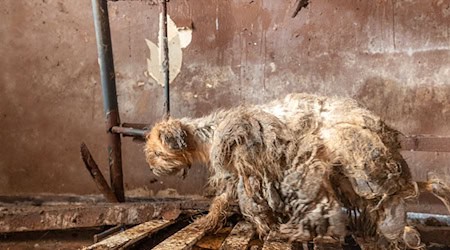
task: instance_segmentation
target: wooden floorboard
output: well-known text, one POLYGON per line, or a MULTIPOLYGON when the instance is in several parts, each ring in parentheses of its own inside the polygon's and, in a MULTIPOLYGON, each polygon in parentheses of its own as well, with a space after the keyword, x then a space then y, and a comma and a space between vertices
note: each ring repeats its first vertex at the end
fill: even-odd
POLYGON ((285 242, 277 240, 266 240, 263 245, 263 250, 278 250, 282 249, 287 250, 291 250, 292 248, 292 244, 286 241, 285 242))
POLYGON ((31 205, 27 203, 0 203, 0 233, 9 233, 39 231, 90 228, 104 226, 127 225, 135 225, 155 219, 161 218, 170 220, 178 214, 193 210, 207 210, 210 202, 205 199, 187 199, 165 199, 143 202, 109 203, 72 203, 52 204, 48 202, 38 205, 31 205))
POLYGON ((182 250, 189 249, 201 238, 205 235, 205 231, 196 228, 194 223, 189 225, 168 238, 156 246, 153 250, 182 250))
POLYGON ((176 221, 160 220, 153 220, 139 225, 112 236, 92 245, 82 249, 88 250, 111 249, 115 249, 124 248, 128 245, 135 243, 144 238, 147 237, 153 233, 174 223, 176 221))
POLYGON ((241 249, 246 249, 249 242, 252 238, 255 232, 251 224, 245 221, 241 221, 236 224, 236 225, 225 240, 222 245, 220 249, 222 250, 241 249))

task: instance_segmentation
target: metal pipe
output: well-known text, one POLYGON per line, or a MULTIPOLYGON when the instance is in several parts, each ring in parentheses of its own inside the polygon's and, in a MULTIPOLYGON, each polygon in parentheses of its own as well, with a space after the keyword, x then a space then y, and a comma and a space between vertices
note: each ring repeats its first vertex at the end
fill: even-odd
POLYGON ((115 76, 112 47, 108 11, 108 7, 107 0, 92 0, 92 4, 94 21, 98 53, 98 61, 100 68, 102 90, 104 110, 106 117, 106 128, 108 135, 108 148, 107 146, 110 174, 111 186, 119 202, 124 202, 123 174, 122 171, 121 146, 121 140, 119 134, 112 133, 111 128, 120 125, 120 121, 117 98, 115 76))
POLYGON ((162 55, 161 54, 162 62, 161 67, 163 75, 164 84, 164 88, 165 104, 164 102, 165 110, 165 117, 167 120, 170 116, 170 96, 169 85, 170 81, 169 64, 169 52, 168 43, 167 20, 167 4, 166 0, 160 0, 160 7, 161 11, 160 20, 160 28, 161 32, 160 37, 160 43, 162 47, 161 51, 162 55))
POLYGON ((439 222, 440 225, 443 226, 449 227, 450 225, 450 215, 431 214, 425 213, 407 212, 407 217, 409 221, 423 225, 427 225, 428 223, 427 224, 428 221, 439 222))
POLYGON ((141 129, 146 130, 151 128, 152 127, 151 125, 147 123, 148 124, 140 123, 122 123, 122 127, 132 128, 137 129, 141 129))
POLYGON ((146 134, 148 131, 149 130, 138 129, 127 127, 123 127, 115 126, 110 130, 114 133, 121 134, 124 136, 140 137, 145 138, 146 134))
MULTIPOLYGON (((450 215, 432 214, 428 213, 408 212, 406 214, 408 224, 409 223, 416 224, 425 225, 429 224, 430 220, 434 225, 438 222, 439 225, 444 226, 450 226, 450 215)), ((342 208, 343 213, 348 213, 348 209, 346 208, 342 208)), ((360 217, 360 213, 358 211, 354 211, 356 215, 356 216, 360 217)))

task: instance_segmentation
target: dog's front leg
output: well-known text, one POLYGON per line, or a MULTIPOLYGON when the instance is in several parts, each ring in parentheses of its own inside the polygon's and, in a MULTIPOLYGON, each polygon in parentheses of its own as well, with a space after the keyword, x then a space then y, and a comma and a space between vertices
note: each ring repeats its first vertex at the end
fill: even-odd
POLYGON ((207 215, 200 218, 195 221, 197 227, 206 231, 216 231, 222 228, 226 221, 228 214, 230 202, 230 196, 227 191, 217 196, 213 199, 209 209, 209 213, 207 215))
POLYGON ((198 219, 195 222, 198 228, 203 229, 210 232, 219 230, 223 227, 230 212, 232 207, 229 205, 236 200, 235 196, 236 182, 230 176, 226 177, 216 178, 213 185, 214 186, 219 194, 213 199, 209 209, 209 213, 205 216, 198 219))

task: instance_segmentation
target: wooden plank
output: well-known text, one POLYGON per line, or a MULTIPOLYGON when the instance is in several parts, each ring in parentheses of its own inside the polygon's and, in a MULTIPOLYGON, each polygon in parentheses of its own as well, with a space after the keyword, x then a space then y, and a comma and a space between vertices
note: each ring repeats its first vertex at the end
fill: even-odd
POLYGON ((153 221, 146 222, 124 231, 108 238, 104 240, 82 249, 88 250, 111 249, 118 249, 128 244, 137 242, 142 239, 161 229, 173 224, 175 220, 170 221, 166 220, 151 220, 153 221))
MULTIPOLYGON (((308 250, 308 243, 304 242, 305 243, 296 242, 294 247, 292 246, 294 245, 287 240, 280 239, 273 236, 275 235, 271 233, 266 241, 264 242, 262 250, 274 250, 285 249, 289 250, 294 249, 299 249, 308 250)), ((340 242, 330 237, 326 236, 319 239, 314 244, 314 249, 321 250, 331 250, 342 249, 340 242)))
POLYGON ((220 249, 222 250, 241 249, 246 249, 249 242, 252 238, 255 233, 255 232, 252 225, 248 222, 244 221, 239 221, 233 229, 223 243, 220 249))
POLYGON ((263 250, 277 250, 281 249, 290 250, 292 249, 292 244, 287 241, 275 240, 266 240, 263 245, 263 250))
POLYGON ((190 224, 190 225, 184 228, 168 238, 156 246, 153 250, 185 250, 189 249, 200 239, 205 235, 205 231, 196 228, 194 224, 190 224))
POLYGON ((285 239, 280 239, 274 236, 277 234, 273 232, 271 232, 267 238, 263 245, 263 250, 275 250, 282 249, 291 250, 292 248, 292 243, 285 239))
POLYGON ((314 249, 321 250, 341 250, 343 249, 340 241, 328 236, 324 236, 323 238, 318 239, 314 241, 314 249))
POLYGON ((134 225, 155 219, 171 219, 181 212, 193 209, 206 210, 210 204, 209 200, 177 199, 155 200, 151 201, 119 203, 107 203, 89 204, 84 202, 80 203, 46 204, 44 203, 39 206, 32 205, 8 204, 0 204, 0 233, 70 229, 77 228, 76 229, 102 226, 107 225, 134 225))

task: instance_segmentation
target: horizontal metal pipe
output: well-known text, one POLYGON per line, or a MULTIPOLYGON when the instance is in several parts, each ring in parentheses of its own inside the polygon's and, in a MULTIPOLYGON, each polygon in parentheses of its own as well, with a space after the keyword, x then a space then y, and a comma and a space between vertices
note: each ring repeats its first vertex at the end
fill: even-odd
POLYGON ((118 134, 122 134, 124 136, 140 137, 145 138, 146 134, 149 131, 147 130, 139 129, 124 127, 114 126, 113 128, 112 126, 111 132, 118 134))
POLYGON ((437 222, 441 226, 445 226, 449 227, 450 225, 450 215, 431 214, 425 213, 408 212, 407 215, 407 219, 411 221, 412 222, 418 223, 423 225, 427 225, 428 223, 426 222, 431 221, 434 223, 437 222))
MULTIPOLYGON (((450 226, 450 215, 432 214, 428 213, 408 212, 407 213, 407 221, 413 225, 418 225, 416 224, 425 225, 429 225, 430 223, 437 224, 441 226, 450 226)), ((342 211, 346 213, 348 212, 347 208, 342 208, 342 211)), ((359 218, 360 214, 358 211, 354 211, 359 218)))
POLYGON ((122 127, 132 128, 137 129, 141 129, 146 130, 151 128, 152 126, 150 124, 138 123, 122 123, 122 127))

